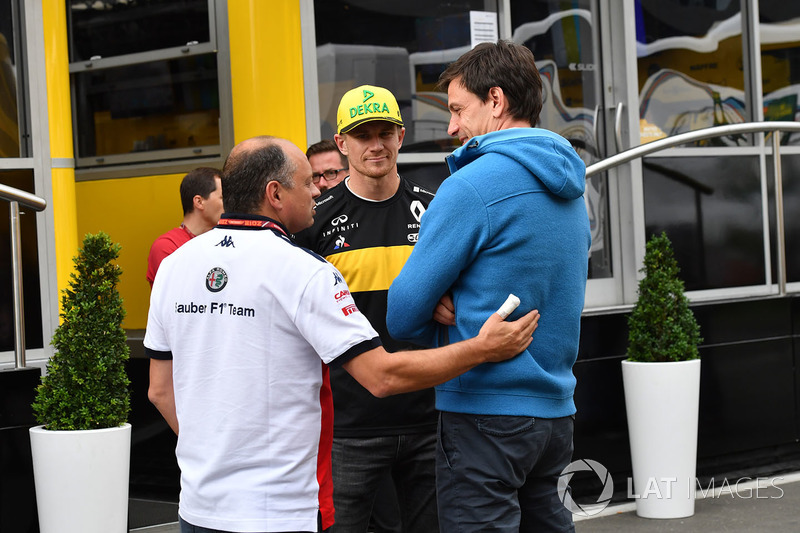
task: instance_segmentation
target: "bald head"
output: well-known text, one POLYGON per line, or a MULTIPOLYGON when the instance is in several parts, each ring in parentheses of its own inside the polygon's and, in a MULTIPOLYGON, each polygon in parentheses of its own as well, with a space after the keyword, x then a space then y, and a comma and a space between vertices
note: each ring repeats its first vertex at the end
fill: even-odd
POLYGON ((292 174, 296 171, 296 164, 287 154, 293 149, 300 150, 287 140, 270 136, 259 136, 241 142, 234 147, 224 163, 222 179, 224 208, 226 212, 250 214, 260 213, 265 197, 266 185, 271 181, 277 181, 287 188, 293 188, 292 174))
POLYGON ((288 140, 269 136, 260 136, 243 141, 234 147, 223 166, 222 186, 226 212, 267 216, 282 223, 290 232, 294 233, 311 226, 315 211, 315 199, 321 193, 313 183, 311 167, 304 153, 295 145, 288 140))

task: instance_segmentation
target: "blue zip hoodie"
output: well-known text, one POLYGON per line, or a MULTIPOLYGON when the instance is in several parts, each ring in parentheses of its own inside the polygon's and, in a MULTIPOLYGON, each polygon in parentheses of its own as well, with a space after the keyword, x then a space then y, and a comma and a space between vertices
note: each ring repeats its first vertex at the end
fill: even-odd
POLYGON ((501 306, 511 292, 519 297, 522 303, 508 319, 515 319, 536 308, 542 315, 528 350, 507 361, 480 365, 461 376, 436 387, 436 405, 438 410, 487 415, 510 415, 555 418, 574 414, 575 379, 571 369, 577 356, 591 237, 584 198, 585 165, 565 138, 546 130, 535 128, 511 128, 474 137, 446 158, 452 175, 444 181, 422 218, 418 243, 388 292, 387 326, 392 337, 430 346, 438 346, 476 336, 486 319, 501 306), (444 327, 432 320, 433 311, 442 294, 451 291, 456 311, 456 326, 444 327))

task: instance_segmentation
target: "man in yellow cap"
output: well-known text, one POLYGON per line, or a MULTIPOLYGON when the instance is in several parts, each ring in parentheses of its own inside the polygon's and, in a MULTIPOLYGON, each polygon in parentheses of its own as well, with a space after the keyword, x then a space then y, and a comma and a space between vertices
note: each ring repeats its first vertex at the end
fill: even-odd
MULTIPOLYGON (((385 320, 388 288, 410 254, 418 235, 420 219, 434 194, 398 175, 397 158, 405 133, 399 107, 394 95, 385 88, 365 85, 345 92, 338 107, 336 145, 349 162, 349 175, 342 183, 318 197, 314 226, 297 235, 297 241, 334 264, 343 275, 359 308, 377 331, 389 351, 401 351, 415 346, 394 340, 388 334, 385 320)), ((333 480, 336 515, 335 533, 366 530, 379 488, 389 476, 395 486, 403 532, 438 532, 438 523, 435 492, 435 465, 436 419, 433 391, 427 390, 380 399, 374 397, 348 374, 332 369, 331 376, 334 404, 333 480)))

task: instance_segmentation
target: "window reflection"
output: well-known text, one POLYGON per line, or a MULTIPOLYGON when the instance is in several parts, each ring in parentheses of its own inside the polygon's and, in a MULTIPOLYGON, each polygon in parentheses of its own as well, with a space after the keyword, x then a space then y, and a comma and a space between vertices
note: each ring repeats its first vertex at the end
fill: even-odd
POLYGON ((458 0, 454 2, 411 0, 403 2, 380 2, 372 0, 314 0, 315 13, 321 132, 322 139, 332 138, 335 132, 336 112, 339 100, 346 91, 362 84, 371 84, 389 88, 398 100, 406 129, 403 153, 450 151, 458 145, 446 132, 449 119, 445 94, 433 91, 439 75, 447 65, 470 48, 469 11, 497 11, 497 3, 492 0, 458 0))
MULTIPOLYGON (((605 156, 602 142, 596 136, 603 126, 594 122, 605 114, 599 112, 603 105, 599 63, 596 57, 596 14, 591 0, 579 0, 562 9, 559 4, 548 1, 511 0, 512 41, 526 45, 533 53, 543 81, 543 106, 538 126, 556 132, 568 139, 588 166, 605 156)), ((592 235, 589 275, 590 279, 612 276, 611 250, 609 236, 607 179, 604 174, 587 180, 585 197, 592 235)))
POLYGON ((15 54, 15 44, 11 0, 0 0, 0 157, 13 158, 20 157, 20 129, 18 120, 17 65, 15 54))
MULTIPOLYGON (((781 171, 783 187, 784 219, 785 244, 787 276, 787 282, 800 282, 800 218, 795 214, 800 212, 800 155, 781 155, 781 171)), ((775 217, 774 188, 774 170, 771 157, 767 157, 767 181, 769 192, 769 215, 770 235, 772 247, 772 265, 773 279, 777 280, 777 234, 775 217)))
POLYGON ((765 284, 764 251, 759 164, 757 156, 728 157, 644 158, 643 165, 645 228, 647 237, 665 230, 673 243, 675 252, 687 290, 699 290, 765 284))
MULTIPOLYGON (((43 348, 41 296, 39 279, 36 213, 20 206, 20 225, 22 256, 22 268, 25 327, 25 344, 28 349, 43 348)), ((10 213, 9 202, 0 199, 0 247, 3 251, 0 255, 0 352, 14 350, 14 308, 12 278, 12 267, 10 253, 10 213)), ((0 170, 0 183, 34 194, 33 170, 18 170, 6 171, 0 170)))
POLYGON ((109 0, 67 0, 71 31, 71 62, 87 60, 94 56, 109 57, 181 46, 191 42, 208 42, 210 38, 208 0, 141 0, 131 1, 109 0))
POLYGON ((78 166, 206 156, 218 153, 220 142, 219 120, 220 112, 217 55, 212 30, 214 23, 214 0, 66 0, 69 15, 68 20, 71 81, 76 124, 75 133, 78 166))
MULTIPOLYGON (((739 2, 734 0, 703 0, 688 3, 680 0, 642 0, 636 3, 636 30, 639 89, 640 135, 643 143, 667 136, 708 127, 745 122, 747 115, 745 99, 741 32, 742 24, 739 2)), ((748 143, 748 138, 742 135, 699 141, 697 145, 743 145, 748 143)))
MULTIPOLYGON (((764 96, 764 120, 791 121, 800 120, 800 109, 798 105, 800 98, 800 4, 774 0, 760 0, 759 4, 761 51, 762 85, 764 96)), ((800 134, 784 132, 780 141, 784 144, 800 145, 800 134)))
POLYGON ((561 10, 553 8, 553 2, 534 2, 518 0, 511 3, 511 9, 513 33, 512 40, 528 47, 533 53, 544 84, 544 103, 539 126, 558 133, 567 138, 593 162, 600 156, 597 140, 594 134, 594 107, 598 105, 599 71, 595 56, 591 0, 583 0, 571 3, 572 9, 561 10))
POLYGON ((75 74, 75 96, 78 112, 78 145, 80 157, 85 157, 214 145, 219 144, 219 99, 216 57, 214 53, 166 61, 152 62, 75 74))
MULTIPOLYGON (((337 106, 342 94, 360 84, 373 84, 389 88, 397 98, 407 131, 401 154, 415 152, 449 152, 458 146, 458 142, 447 134, 449 119, 446 94, 435 90, 439 76, 449 64, 470 49, 470 11, 497 11, 497 2, 488 0, 382 2, 366 0, 315 0, 317 60, 322 138, 332 138, 335 132, 337 106)), ((603 156, 596 134, 595 114, 600 102, 600 71, 595 54, 594 0, 575 0, 567 6, 547 0, 511 0, 512 40, 526 45, 533 51, 544 82, 543 109, 538 126, 557 132, 569 140, 588 165, 603 156)), ((593 239, 589 277, 598 278, 612 276, 611 251, 609 239, 607 182, 604 175, 588 180, 586 196, 593 239)), ((436 187, 447 174, 443 162, 439 170, 431 172, 431 165, 405 166, 404 173, 420 173, 421 181, 436 187)))

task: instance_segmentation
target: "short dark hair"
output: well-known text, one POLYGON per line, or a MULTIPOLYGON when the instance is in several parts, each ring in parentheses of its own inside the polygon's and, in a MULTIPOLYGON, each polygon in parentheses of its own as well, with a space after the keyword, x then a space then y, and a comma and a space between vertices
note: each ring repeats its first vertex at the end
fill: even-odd
POLYGON ((446 92, 449 85, 457 78, 466 89, 480 98, 482 102, 487 102, 489 90, 493 87, 501 87, 509 103, 509 112, 513 118, 528 120, 533 127, 537 124, 542 107, 542 80, 536 67, 533 53, 525 46, 504 40, 500 40, 496 43, 482 43, 464 54, 448 66, 440 76, 437 85, 438 89, 446 92))
POLYGON ((328 152, 335 152, 340 156, 340 160, 343 167, 349 167, 346 155, 342 154, 335 142, 331 140, 327 139, 313 144, 309 146, 306 152, 306 157, 309 158, 312 156, 328 152))
POLYGON ((294 188, 293 174, 296 170, 296 164, 287 156, 282 148, 277 142, 279 138, 270 136, 261 136, 251 139, 256 144, 235 147, 227 158, 223 168, 222 178, 223 188, 223 205, 226 213, 238 213, 249 214, 256 213, 263 202, 266 191, 266 185, 271 181, 277 181, 286 188, 294 188))
POLYGON ((194 204, 193 200, 196 195, 200 195, 202 198, 207 199, 211 193, 215 191, 217 186, 215 178, 221 176, 221 170, 209 167, 199 167, 186 174, 182 180, 180 186, 180 196, 184 215, 191 213, 194 209, 194 204))

